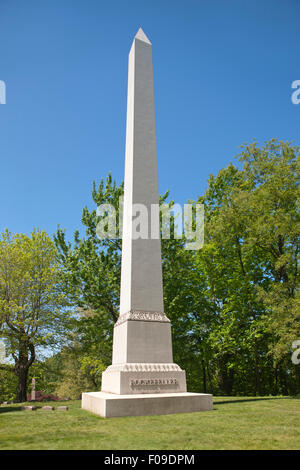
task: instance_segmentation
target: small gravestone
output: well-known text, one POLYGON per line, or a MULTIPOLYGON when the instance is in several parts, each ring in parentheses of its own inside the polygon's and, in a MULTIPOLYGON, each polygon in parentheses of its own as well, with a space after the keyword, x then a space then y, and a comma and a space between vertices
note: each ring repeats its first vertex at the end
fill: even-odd
POLYGON ((23 406, 22 405, 21 410, 32 411, 36 410, 38 408, 35 406, 23 406))
POLYGON ((42 410, 49 411, 47 410, 53 411, 54 409, 54 407, 52 406, 44 406, 43 405, 42 410))
POLYGON ((68 410, 68 406, 58 406, 57 410, 63 411, 67 411, 68 410))
POLYGON ((35 378, 32 378, 32 384, 31 397, 31 401, 35 401, 36 397, 35 382, 35 378))

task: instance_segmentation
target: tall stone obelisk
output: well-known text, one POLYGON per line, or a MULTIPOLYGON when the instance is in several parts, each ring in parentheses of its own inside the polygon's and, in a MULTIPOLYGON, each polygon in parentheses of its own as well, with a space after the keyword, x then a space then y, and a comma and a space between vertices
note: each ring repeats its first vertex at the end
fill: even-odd
POLYGON ((102 391, 118 393, 144 393, 174 390, 186 391, 185 380, 185 373, 173 363, 171 333, 171 325, 164 313, 160 237, 159 230, 159 205, 155 125, 152 55, 152 45, 141 28, 134 39, 129 56, 126 144, 124 202, 123 211, 122 263, 121 282, 120 317, 114 328, 113 359, 112 366, 103 374, 102 391), (153 384, 142 385, 138 379, 143 379, 147 370, 147 379, 156 378, 166 371, 164 378, 176 379, 176 383, 153 384), (144 215, 147 217, 142 222, 147 225, 141 228, 141 234, 135 232, 136 217, 144 215), (158 229, 153 237, 153 227, 158 229), (111 379, 117 375, 121 376, 116 380, 111 379))
POLYGON ((106 417, 115 416, 157 414, 207 410, 212 409, 212 395, 187 393, 185 373, 178 365, 173 363, 171 325, 164 312, 159 219, 159 210, 154 101, 152 54, 152 44, 140 28, 134 39, 129 56, 126 143, 124 200, 123 215, 122 259, 121 282, 120 315, 114 329, 112 365, 102 374, 102 392, 84 393, 82 397, 82 407, 106 417), (143 226, 138 233, 136 229, 137 219, 146 214, 146 227, 145 219, 141 219, 143 226))
POLYGON ((128 85, 126 144, 123 231, 121 288, 120 311, 121 316, 131 311, 163 312, 163 295, 162 284, 161 251, 159 233, 156 239, 151 238, 150 220, 159 227, 159 213, 152 214, 157 220, 153 221, 151 217, 151 206, 159 203, 158 190, 155 121, 152 58, 152 47, 150 42, 141 29, 140 29, 134 39, 129 56, 128 85), (134 215, 133 210, 134 204, 142 204, 146 209, 149 216, 149 227, 143 227, 147 232, 147 239, 140 239, 133 240, 133 219, 134 215))

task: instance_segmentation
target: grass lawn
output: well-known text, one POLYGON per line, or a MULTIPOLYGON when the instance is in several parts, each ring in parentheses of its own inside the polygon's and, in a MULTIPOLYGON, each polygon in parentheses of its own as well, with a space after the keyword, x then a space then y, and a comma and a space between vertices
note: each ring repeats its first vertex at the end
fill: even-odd
POLYGON ((131 417, 104 419, 80 408, 80 401, 38 404, 39 407, 48 404, 56 406, 69 405, 69 411, 43 411, 39 409, 35 411, 21 411, 20 405, 0 405, 0 449, 25 450, 29 449, 52 450, 82 449, 127 450, 170 450, 225 449, 300 449, 300 399, 280 397, 250 398, 242 397, 214 397, 214 411, 197 413, 140 417, 131 417))

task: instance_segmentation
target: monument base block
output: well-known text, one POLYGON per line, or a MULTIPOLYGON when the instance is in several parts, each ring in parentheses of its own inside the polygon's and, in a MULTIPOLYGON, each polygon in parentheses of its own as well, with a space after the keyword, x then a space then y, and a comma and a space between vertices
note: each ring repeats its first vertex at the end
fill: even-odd
POLYGON ((103 417, 143 416, 169 414, 196 412, 213 410, 212 394, 191 393, 187 392, 183 393, 143 394, 119 395, 110 393, 100 392, 82 393, 82 408, 103 417))
POLYGON ((161 393, 165 394, 174 393, 182 393, 186 392, 186 378, 185 371, 181 370, 179 366, 175 364, 143 364, 132 364, 110 365, 102 374, 102 386, 101 391, 112 394, 123 395, 134 394, 132 395, 161 393))

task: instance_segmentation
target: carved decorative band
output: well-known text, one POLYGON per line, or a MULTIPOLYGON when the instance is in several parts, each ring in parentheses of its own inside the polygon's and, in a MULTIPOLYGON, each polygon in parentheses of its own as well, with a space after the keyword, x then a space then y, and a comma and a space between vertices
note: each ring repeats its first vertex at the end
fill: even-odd
POLYGON ((111 365, 107 368, 105 372, 154 372, 183 371, 178 364, 172 363, 126 363, 124 364, 115 364, 111 365))
POLYGON ((170 321, 164 313, 160 312, 140 311, 132 310, 122 315, 121 314, 118 320, 115 324, 115 327, 121 324, 126 321, 142 321, 163 322, 167 322, 169 323, 170 321))

